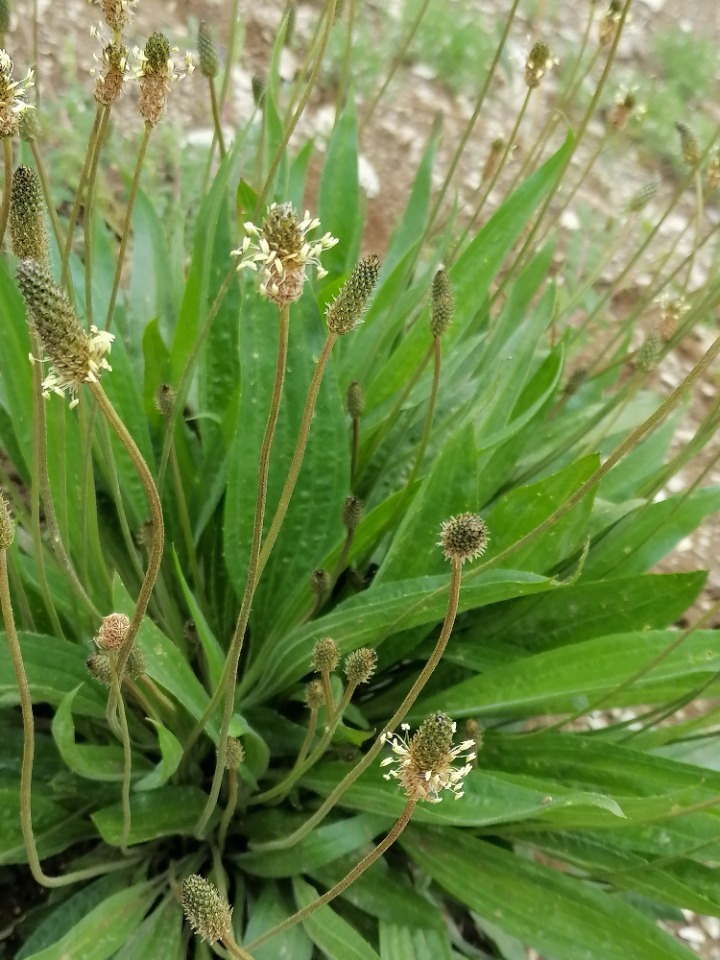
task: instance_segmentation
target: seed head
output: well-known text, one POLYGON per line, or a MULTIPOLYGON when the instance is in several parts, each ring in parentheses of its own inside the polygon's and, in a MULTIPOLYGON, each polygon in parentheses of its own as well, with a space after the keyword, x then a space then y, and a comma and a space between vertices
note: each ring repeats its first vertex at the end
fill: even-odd
POLYGON ((39 336, 52 369, 43 381, 42 387, 45 398, 52 392, 62 395, 67 391, 71 397, 71 408, 77 405, 79 388, 86 382, 97 382, 102 371, 111 369, 105 358, 111 347, 114 336, 93 326, 91 330, 92 336, 88 336, 81 326, 73 308, 64 292, 56 286, 47 268, 30 258, 19 262, 17 269, 17 282, 25 303, 29 320, 39 336))
POLYGON ((323 251, 334 246, 338 241, 328 233, 314 241, 309 241, 306 236, 320 226, 320 220, 311 218, 308 211, 300 222, 292 204, 272 204, 260 229, 250 222, 244 224, 246 235, 241 247, 233 251, 233 255, 241 257, 238 269, 260 270, 261 279, 260 291, 282 309, 300 298, 306 277, 306 268, 311 265, 317 266, 317 277, 325 276, 327 272, 322 269, 319 258, 323 251))
POLYGON ((635 365, 638 370, 646 374, 652 372, 658 364, 662 351, 662 341, 659 335, 654 332, 650 332, 645 338, 636 355, 635 361, 635 365))
POLYGON ((9 509, 9 505, 1 491, 0 494, 0 550, 6 550, 13 544, 15 533, 15 527, 9 509))
POLYGON ((307 707, 312 710, 316 710, 325 705, 325 698, 323 685, 320 680, 311 680, 305 685, 304 697, 307 707))
POLYGON ((100 42, 102 49, 101 56, 93 55, 94 60, 99 65, 90 72, 96 76, 94 95, 97 102, 104 106, 111 106, 118 99, 122 92, 124 84, 129 77, 128 50, 122 43, 114 40, 108 40, 97 27, 92 27, 91 34, 100 42))
POLYGON ((220 894, 217 888, 206 879, 196 874, 188 876, 182 883, 182 902, 184 913, 194 933, 200 935, 202 940, 207 940, 211 943, 226 938, 231 932, 231 917, 232 911, 228 903, 220 894))
POLYGON ((225 766, 227 770, 236 770, 243 764, 245 757, 245 753, 244 748, 240 740, 236 738, 229 737, 227 740, 226 749, 225 766))
POLYGON ((185 54, 185 70, 176 70, 171 54, 175 50, 170 48, 168 40, 162 33, 156 32, 148 38, 143 51, 136 49, 134 53, 138 63, 135 74, 140 86, 139 110, 146 123, 154 126, 161 120, 166 108, 168 96, 172 83, 179 80, 193 72, 194 68, 190 53, 185 54))
POLYGON ((655 198, 661 182, 659 178, 654 178, 643 185, 634 195, 628 203, 628 208, 630 212, 636 213, 641 211, 655 198))
POLYGON ((478 514, 470 513, 463 513, 452 517, 441 524, 440 540, 438 545, 442 547, 445 556, 448 560, 461 563, 482 556, 486 548, 488 540, 487 530, 484 521, 478 514))
POLYGON ((692 168, 697 167, 700 161, 700 149, 697 137, 689 125, 682 121, 676 121, 675 126, 680 139, 681 155, 685 164, 692 168))
POLYGON ((383 739, 390 744, 394 755, 382 760, 381 766, 393 766, 384 779, 399 779, 408 799, 421 800, 433 803, 441 802, 441 790, 449 790, 458 798, 463 795, 463 781, 471 769, 471 761, 475 760, 474 740, 465 740, 457 746, 452 746, 457 724, 444 714, 436 713, 426 720, 412 737, 408 739, 409 724, 402 724, 403 736, 399 737, 391 733, 383 734, 383 739), (462 767, 452 766, 456 759, 466 762, 462 767))
POLYGON ((130 620, 125 614, 119 613, 113 613, 103 618, 100 628, 95 638, 95 643, 100 649, 107 650, 117 650, 121 648, 124 642, 128 632, 130 624, 130 620))
POLYGON ((553 56, 547 43, 543 41, 538 41, 532 47, 525 64, 525 80, 528 87, 532 89, 539 86, 542 77, 556 65, 558 61, 553 56))
POLYGON ((88 657, 86 661, 86 667, 91 676, 101 684, 106 687, 110 687, 112 683, 112 671, 109 656, 104 653, 95 653, 88 657))
POLYGON ((125 670, 130 679, 135 680, 145 675, 147 670, 146 658, 140 649, 135 646, 133 646, 128 657, 125 670))
POLYGON ((380 268, 379 258, 373 254, 360 260, 341 289, 338 295, 328 307, 326 313, 326 322, 329 330, 339 335, 348 333, 360 323, 378 279, 380 268))
POLYGON ((363 513, 363 501, 351 494, 345 498, 342 511, 342 522, 347 531, 351 532, 355 530, 361 521, 363 513))
POLYGON ((40 133, 40 122, 36 110, 32 109, 26 109, 20 115, 18 131, 21 140, 25 142, 31 142, 37 139, 40 133))
POLYGON ((608 113, 607 122, 614 130, 620 130, 624 129, 628 121, 633 114, 640 115, 645 112, 645 108, 638 105, 635 89, 621 90, 616 94, 614 104, 608 113))
POLYGON ((330 637, 326 637, 317 641, 314 646, 312 656, 312 666, 315 672, 333 672, 337 666, 339 658, 338 648, 336 642, 330 637))
POLYGON ((452 285, 448 275, 443 268, 436 272, 432 282, 430 308, 430 327, 434 338, 439 338, 445 333, 453 319, 455 305, 452 285))
POLYGON ((173 387, 169 384, 161 384, 156 391, 154 402, 157 409, 165 419, 169 419, 172 415, 175 405, 176 395, 173 387))
POLYGON ((377 654, 375 650, 371 648, 365 647, 354 651, 346 657, 344 664, 344 669, 347 680, 357 685, 367 683, 375 672, 377 665, 377 654))
POLYGON ((23 113, 33 110, 32 106, 26 103, 24 98, 29 88, 34 85, 34 72, 30 70, 22 81, 13 81, 14 64, 4 49, 0 51, 0 138, 13 137, 18 131, 19 123, 23 113))
POLYGON ((94 0, 102 9, 103 15, 107 24, 113 32, 120 33, 127 24, 130 18, 131 8, 137 4, 138 0, 94 0))
POLYGON ((5 34, 9 32, 10 28, 10 4, 9 0, 0 0, 0 34, 5 34))
POLYGON ((332 579, 330 574, 326 569, 318 568, 311 574, 311 588, 313 593, 319 600, 324 598, 330 590, 332 585, 332 579))
POLYGON ((348 388, 346 403, 349 415, 354 419, 358 419, 363 413, 365 405, 365 397, 361 386, 358 381, 353 381, 348 388))
POLYGON ((659 329, 662 340, 666 343, 672 339, 684 315, 688 312, 690 308, 683 297, 673 296, 665 293, 659 300, 660 310, 660 318, 659 329))
POLYGON ((44 200, 40 182, 34 170, 26 165, 19 165, 13 173, 11 189, 9 224, 12 252, 19 260, 32 259, 44 265, 48 264, 48 247, 47 234, 44 219, 44 200))
POLYGON ((211 79, 216 77, 219 71, 219 64, 216 39, 214 31, 206 21, 202 20, 199 25, 197 45, 200 70, 201 74, 206 77, 211 79))

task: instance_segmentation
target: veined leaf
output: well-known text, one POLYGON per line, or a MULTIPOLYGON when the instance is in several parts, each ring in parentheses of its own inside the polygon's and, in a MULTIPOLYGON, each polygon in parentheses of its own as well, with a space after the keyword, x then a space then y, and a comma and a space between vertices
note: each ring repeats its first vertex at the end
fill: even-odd
MULTIPOLYGON (((380 960, 378 954, 355 929, 329 906, 323 906, 308 916, 302 923, 309 936, 322 952, 331 960, 380 960)), ((296 876, 293 880, 293 888, 298 908, 302 908, 316 899, 318 894, 313 886, 296 876)))
MULTIPOLYGON (((263 886, 259 899, 252 906, 243 942, 248 944, 268 930, 280 923, 294 912, 285 901, 274 883, 268 883, 263 886)), ((253 950, 254 960, 276 960, 280 957, 286 957, 293 960, 310 960, 313 952, 313 944, 301 925, 296 925, 268 942, 253 950)))
MULTIPOLYGON (((206 795, 198 787, 174 786, 164 786, 159 789, 135 794, 131 797, 131 827, 128 843, 132 845, 174 835, 191 836, 205 805, 206 795)), ((112 846, 119 846, 123 827, 123 806, 119 803, 94 812, 92 819, 105 842, 112 846)))
POLYGON ((436 930, 418 929, 387 922, 380 922, 380 953, 382 960, 451 960, 450 942, 446 933, 436 930))
POLYGON ((147 917, 125 943, 123 947, 116 955, 115 960, 139 960, 145 958, 156 960, 179 960, 182 940, 183 921, 181 908, 169 897, 147 917))

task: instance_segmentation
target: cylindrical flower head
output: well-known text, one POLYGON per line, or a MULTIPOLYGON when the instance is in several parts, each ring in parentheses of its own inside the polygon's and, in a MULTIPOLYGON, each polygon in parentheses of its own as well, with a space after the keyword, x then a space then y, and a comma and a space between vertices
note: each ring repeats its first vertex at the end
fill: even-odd
POLYGON ((312 680, 305 685, 304 696, 305 702, 308 708, 312 710, 316 710, 325 705, 325 701, 324 688, 321 680, 312 680))
POLYGON ((433 279, 431 290, 430 313, 430 326, 433 337, 437 339, 445 333, 453 319, 455 304, 452 285, 446 270, 440 269, 436 273, 433 279))
POLYGON ((344 527, 350 532, 354 531, 361 522, 363 513, 363 501, 351 494, 344 499, 342 514, 342 522, 344 527))
POLYGON ((405 734, 403 738, 390 734, 385 734, 382 739, 391 744, 394 757, 389 757, 382 761, 381 766, 394 766, 385 779, 398 779, 403 787, 408 798, 435 803, 440 801, 441 790, 449 790, 458 798, 463 795, 462 787, 464 778, 472 770, 469 762, 459 768, 453 765, 455 760, 471 761, 475 759, 473 740, 466 740, 457 746, 453 746, 456 724, 444 713, 436 713, 426 720, 408 741, 407 734, 408 724, 401 725, 405 734))
POLYGON ((543 41, 538 41, 532 47, 525 64, 525 80, 528 87, 532 89, 539 86, 541 79, 552 67, 556 62, 547 43, 543 41))
POLYGON ((220 894, 217 888, 206 879, 198 875, 190 875, 182 883, 182 903, 185 916, 194 932, 209 942, 221 940, 231 934, 231 919, 232 911, 228 903, 220 894))
POLYGON ((146 659, 143 653, 134 645, 128 657, 125 670, 127 676, 133 680, 138 679, 145 675, 147 667, 146 659))
POLYGON ((135 53, 140 62, 136 75, 140 88, 139 106, 140 112, 147 124, 154 126, 161 120, 165 110, 170 89, 172 83, 193 72, 194 68, 190 54, 185 56, 186 68, 183 72, 176 69, 171 56, 172 52, 168 40, 162 33, 156 32, 149 37, 142 53, 136 49, 135 53))
POLYGON ((0 0, 0 34, 6 34, 10 29, 10 4, 9 0, 0 0))
MULTIPOLYGON (((127 65, 128 49, 120 43, 112 42, 103 46, 102 59, 102 69, 97 75, 94 93, 95 99, 98 103, 104 106, 111 106, 119 97, 123 89, 123 85, 127 75, 127 65)), ((99 33, 95 34, 100 38, 99 33)))
POLYGON ((332 579, 330 574, 326 569, 318 568, 311 574, 311 588, 313 593, 318 599, 322 599, 327 595, 331 588, 332 584, 332 579))
POLYGON ((12 178, 9 223, 12 253, 19 259, 32 259, 43 265, 48 264, 48 244, 44 218, 44 200, 40 182, 34 170, 26 165, 20 165, 15 170, 12 178))
POLYGON ((198 36, 198 55, 200 71, 204 76, 212 79, 216 77, 219 71, 219 63, 217 51, 217 46, 215 34, 207 21, 202 20, 199 25, 198 36))
POLYGON ((113 613, 103 618, 100 628, 95 638, 95 642, 98 647, 105 650, 117 650, 122 647, 130 626, 130 620, 125 614, 119 613, 113 613))
POLYGON ((37 111, 33 109, 26 109, 20 115, 18 133, 22 141, 29 142, 36 140, 40 133, 40 122, 38 116, 37 111))
POLYGON ((662 352, 662 341, 656 332, 651 332, 647 336, 638 350, 636 355, 635 364, 638 370, 644 373, 650 373, 657 365, 662 352))
POLYGON ((659 178, 654 178, 642 186, 629 201, 628 208, 631 212, 640 212, 654 199, 660 186, 660 182, 659 178))
POLYGON ((97 382, 102 370, 112 369, 104 358, 115 338, 111 334, 91 328, 93 336, 89 337, 82 328, 73 308, 64 292, 56 286, 47 268, 33 260, 25 259, 17 265, 17 282, 26 306, 29 320, 37 332, 53 369, 45 378, 42 385, 44 394, 69 392, 72 398, 71 408, 78 403, 77 393, 84 382, 97 382))
POLYGON ((359 261, 335 299, 328 307, 326 313, 327 328, 332 332, 339 335, 348 333, 359 324, 366 309, 378 279, 380 268, 379 258, 374 253, 359 261))
POLYGON ((326 637, 317 641, 314 646, 312 656, 312 667, 317 672, 330 672, 334 671, 338 663, 339 657, 338 648, 336 642, 330 637, 326 637))
POLYGON ((368 682, 376 670, 377 664, 377 654, 375 650, 371 648, 365 647, 354 651, 347 656, 344 663, 345 674, 348 681, 358 685, 368 682))
POLYGON ((29 87, 33 86, 33 73, 31 69, 22 81, 13 81, 14 64, 4 49, 0 51, 0 138, 12 137, 18 132, 19 124, 22 114, 33 109, 24 100, 25 93, 29 87))
POLYGON ((698 140, 693 130, 685 122, 679 121, 674 124, 679 135, 682 159, 689 167, 694 168, 700 163, 700 149, 698 140))
POLYGON ((245 757, 245 753, 244 748, 240 740, 236 738, 230 737, 227 740, 225 763, 226 770, 236 770, 243 764, 245 757))
POLYGON ((104 0, 100 0, 100 4, 106 22, 113 31, 121 32, 127 24, 130 15, 129 8, 131 3, 134 4, 138 0, 104 0))
POLYGON ((365 399, 361 384, 357 381, 353 381, 350 385, 348 389, 346 402, 349 415, 354 419, 358 419, 363 413, 365 405, 365 399))
POLYGON ((488 540, 487 530, 484 521, 479 515, 472 513, 463 513, 452 517, 441 524, 440 540, 438 545, 443 547, 444 555, 448 560, 461 563, 482 556, 486 548, 488 540))
POLYGON ((12 544, 14 540, 15 532, 14 524, 10 513, 8 504, 3 494, 0 492, 0 549, 8 549, 12 544))

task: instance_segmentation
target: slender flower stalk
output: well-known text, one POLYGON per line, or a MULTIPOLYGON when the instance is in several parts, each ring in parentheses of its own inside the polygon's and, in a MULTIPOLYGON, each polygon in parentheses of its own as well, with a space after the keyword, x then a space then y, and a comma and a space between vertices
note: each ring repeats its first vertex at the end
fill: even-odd
POLYGON ((221 854, 225 847, 228 828, 237 807, 238 791, 238 769, 244 761, 245 756, 244 749, 238 739, 230 738, 227 745, 225 762, 228 778, 228 800, 221 821, 218 834, 218 846, 221 854))
POLYGON ((474 514, 462 514, 444 522, 441 528, 440 544, 446 557, 451 561, 451 574, 447 612, 436 644, 428 660, 400 705, 366 754, 345 776, 316 811, 299 828, 284 838, 260 844, 251 844, 254 850, 267 850, 284 849, 295 845, 321 822, 344 794, 371 765, 382 750, 385 743, 385 737, 401 723, 418 698, 441 659, 451 635, 458 609, 462 576, 463 562, 482 555, 487 543, 487 531, 481 517, 474 514))

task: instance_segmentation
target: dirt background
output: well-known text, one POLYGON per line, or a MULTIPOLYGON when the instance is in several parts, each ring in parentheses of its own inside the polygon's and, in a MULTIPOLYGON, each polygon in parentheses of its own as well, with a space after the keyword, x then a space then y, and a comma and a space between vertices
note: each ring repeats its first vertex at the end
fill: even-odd
MULTIPOLYGON (((368 199, 365 247, 382 253, 397 216, 406 202, 411 180, 437 116, 442 116, 443 133, 435 175, 438 186, 474 107, 471 95, 453 92, 411 49, 383 105, 362 136, 362 175, 368 199)), ((471 210, 490 142, 511 128, 525 89, 521 67, 532 36, 545 35, 560 58, 578 49, 590 2, 562 3, 558 15, 551 0, 532 3, 532 15, 521 8, 508 43, 512 69, 500 71, 458 170, 456 185, 459 207, 471 210)), ((92 86, 87 74, 98 46, 88 32, 101 13, 83 0, 35 0, 42 19, 39 38, 41 91, 49 99, 64 97, 68 73, 75 71, 80 83, 92 86)), ((631 23, 619 46, 618 67, 643 67, 653 34, 668 27, 717 39, 720 48, 720 4, 714 0, 634 0, 631 23)), ((613 153, 611 166, 598 165, 560 221, 560 246, 580 242, 580 208, 592 210, 599 218, 621 216, 625 203, 650 176, 646 157, 631 143, 624 154, 613 153)), ((253 112, 251 80, 254 73, 264 74, 284 5, 280 0, 244 1, 240 4, 246 44, 240 62, 234 67, 223 122, 229 132, 253 112)), ((130 32, 137 43, 152 30, 164 30, 181 49, 193 48, 198 20, 205 19, 216 26, 221 44, 226 40, 230 0, 140 0, 130 32)), ((708 587, 692 614, 705 610, 720 597, 720 568, 715 561, 720 545, 720 524, 714 518, 681 544, 661 566, 666 570, 709 569, 708 587)), ((198 94, 198 75, 174 88, 170 123, 178 125, 179 135, 198 144, 212 134, 205 99, 198 94)), ((698 330, 665 360, 655 375, 655 385, 663 395, 675 387, 712 339, 715 332, 706 327, 698 330)), ((720 960, 720 920, 685 913, 684 921, 672 925, 673 933, 706 960, 720 960)), ((298 132, 298 141, 313 133, 320 148, 331 128, 334 112, 334 88, 321 83, 298 132)), ((283 53, 281 73, 290 84, 300 64, 319 9, 319 3, 299 3, 294 45, 283 53)), ((8 47, 20 70, 32 61, 31 1, 15 4, 8 47)), ((700 385, 678 438, 687 442, 715 396, 717 380, 713 374, 700 385)), ((542 124, 543 112, 530 110, 507 174, 512 178, 542 124)), ((360 14, 390 29, 399 21, 400 0, 381 3, 359 1, 360 14)), ((700 462, 673 479, 664 495, 685 489, 720 451, 718 444, 710 444, 700 462)), ((476 0, 479 30, 504 15, 510 3, 505 0, 476 0)), ((694 215, 691 201, 680 204, 663 237, 668 244, 694 215)), ((599 120, 590 125, 588 138, 577 158, 580 165, 591 153, 603 128, 599 120)), ((700 286, 713 264, 708 254, 697 259, 692 281, 700 286)), ((618 319, 640 290, 630 288, 612 301, 618 319)), ((131 97, 124 102, 119 117, 138 128, 131 97)), ((658 213, 673 189, 672 178, 661 187, 655 206, 658 213)), ((504 197, 503 180, 490 196, 488 212, 504 197)), ((651 277, 651 262, 634 274, 639 287, 651 277)), ((702 484, 720 483, 720 471, 711 466, 702 484)), ((709 203, 705 215, 709 226, 719 220, 717 207, 709 203)), ((711 117, 720 124, 720 103, 716 97, 708 107, 711 117)), ((555 78, 546 83, 547 97, 552 100, 555 78)), ((600 281, 611 281, 614 267, 600 281)), ((605 3, 594 4, 600 17, 605 3)), ((452 16, 452 0, 448 0, 448 16, 452 16)))

